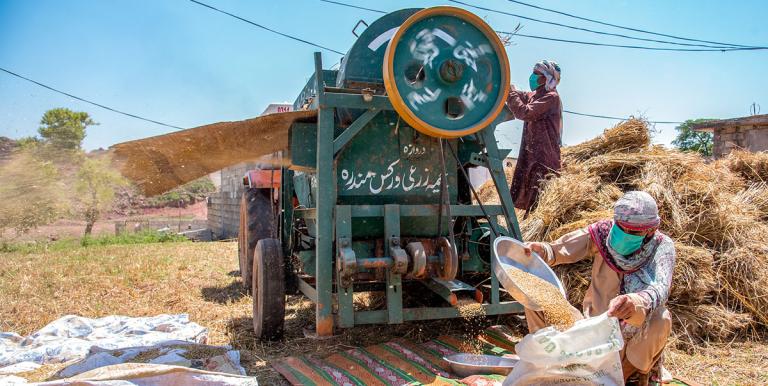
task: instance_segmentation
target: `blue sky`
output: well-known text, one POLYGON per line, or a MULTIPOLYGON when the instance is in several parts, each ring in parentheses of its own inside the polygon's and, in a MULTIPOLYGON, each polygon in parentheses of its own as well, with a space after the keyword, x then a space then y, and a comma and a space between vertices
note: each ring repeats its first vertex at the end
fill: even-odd
MULTIPOLYGON (((270 102, 293 101, 313 69, 312 54, 316 49, 267 32, 184 0, 0 0, 0 66, 60 89, 121 110, 182 127, 192 127, 219 121, 245 119, 259 115, 270 102)), ((586 113, 617 116, 644 115, 649 119, 678 121, 701 117, 724 118, 749 115, 749 105, 756 101, 768 114, 768 51, 719 53, 654 52, 537 41, 518 37, 508 49, 513 83, 525 87, 532 65, 540 59, 554 59, 562 65, 563 77, 559 90, 566 109, 586 113)), ((713 1, 530 1, 538 5, 619 24, 688 37, 753 45, 768 45, 768 30, 765 26, 768 1, 717 2, 713 1)), ((92 149, 128 140, 166 133, 173 129, 125 117, 52 92, 0 72, 0 135, 14 138, 35 134, 43 111, 57 106, 89 112, 100 125, 89 129, 84 147, 92 149)), ((371 22, 380 15, 313 0, 257 1, 203 0, 212 5, 276 29, 346 52, 355 39, 350 31, 359 18, 371 22)), ((526 34, 623 44, 641 43, 539 24, 483 11, 473 10, 497 30, 510 30, 520 21, 526 34)), ((596 136, 614 121, 568 115, 564 116, 564 143, 573 144, 596 136)), ((533 17, 615 32, 628 32, 575 20, 499 0, 467 0, 472 3, 533 17)), ((438 1, 400 1, 344 0, 351 3, 385 10, 445 4, 438 1)), ((655 142, 668 144, 674 136, 674 125, 656 125, 655 142)), ((507 125, 500 136, 508 147, 519 133, 507 125)), ((323 52, 327 68, 338 61, 339 55, 323 52)))

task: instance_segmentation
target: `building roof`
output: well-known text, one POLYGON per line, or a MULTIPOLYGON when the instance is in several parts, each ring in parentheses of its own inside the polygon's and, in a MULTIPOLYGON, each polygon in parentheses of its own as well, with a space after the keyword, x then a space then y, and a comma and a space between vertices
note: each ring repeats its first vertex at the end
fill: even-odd
POLYGON ((756 115, 745 117, 717 120, 712 120, 692 125, 691 128, 695 131, 703 131, 712 132, 716 129, 737 126, 768 126, 768 114, 761 115, 756 115))

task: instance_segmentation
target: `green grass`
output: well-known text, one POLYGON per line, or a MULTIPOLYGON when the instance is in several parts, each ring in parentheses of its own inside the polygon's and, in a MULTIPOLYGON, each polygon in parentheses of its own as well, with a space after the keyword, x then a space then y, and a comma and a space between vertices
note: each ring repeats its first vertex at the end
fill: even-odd
POLYGON ((62 239, 54 241, 42 241, 18 243, 0 242, 0 252, 36 253, 46 251, 63 251, 83 247, 115 245, 143 244, 173 242, 183 242, 189 240, 185 237, 172 232, 159 232, 152 230, 148 230, 134 233, 124 233, 120 235, 102 235, 93 237, 73 238, 62 239))

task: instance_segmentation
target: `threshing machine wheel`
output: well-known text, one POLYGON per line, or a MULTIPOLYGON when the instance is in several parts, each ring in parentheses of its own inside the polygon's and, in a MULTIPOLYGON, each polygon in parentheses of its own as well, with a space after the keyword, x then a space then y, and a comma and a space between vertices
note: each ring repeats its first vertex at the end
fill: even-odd
POLYGON ((441 268, 438 275, 440 279, 447 280, 451 280, 455 279, 458 271, 458 255, 455 246, 451 245, 450 241, 446 237, 441 237, 437 239, 436 247, 439 248, 440 254, 442 258, 441 264, 441 268))
POLYGON ((258 241, 254 250, 252 290, 253 298, 253 322, 255 334, 258 338, 271 340, 280 338, 283 334, 285 313, 285 291, 284 262, 280 240, 269 238, 258 241))
POLYGON ((509 62, 503 44, 496 33, 480 17, 460 8, 441 6, 418 11, 404 22, 390 40, 384 57, 383 76, 385 87, 394 108, 410 126, 427 135, 444 138, 456 138, 472 134, 490 125, 502 111, 509 91, 509 62))
POLYGON ((271 236, 272 224, 271 220, 272 216, 270 193, 269 189, 263 189, 247 188, 242 195, 240 210, 240 225, 238 235, 238 248, 239 266, 244 287, 249 290, 251 289, 254 251, 258 241, 271 236))

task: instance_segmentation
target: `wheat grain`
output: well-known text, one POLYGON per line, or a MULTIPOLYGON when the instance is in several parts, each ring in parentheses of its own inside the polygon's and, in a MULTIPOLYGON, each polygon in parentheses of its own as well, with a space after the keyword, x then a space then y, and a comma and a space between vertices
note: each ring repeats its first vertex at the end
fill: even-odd
POLYGON ((524 293, 534 302, 540 306, 542 310, 544 320, 547 324, 552 325, 559 330, 563 331, 571 327, 575 322, 575 318, 571 311, 571 307, 567 300, 556 287, 541 278, 516 268, 507 268, 506 272, 520 289, 524 293))

